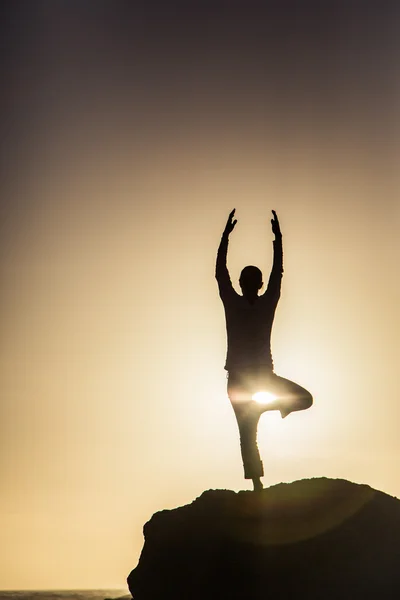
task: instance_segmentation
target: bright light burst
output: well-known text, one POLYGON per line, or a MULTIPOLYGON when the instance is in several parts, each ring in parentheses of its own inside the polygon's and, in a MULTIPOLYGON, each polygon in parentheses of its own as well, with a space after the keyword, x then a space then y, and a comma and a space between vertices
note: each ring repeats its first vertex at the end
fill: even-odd
POLYGON ((269 404, 276 400, 276 396, 269 392, 264 391, 260 391, 253 394, 252 399, 258 403, 261 404, 269 404))

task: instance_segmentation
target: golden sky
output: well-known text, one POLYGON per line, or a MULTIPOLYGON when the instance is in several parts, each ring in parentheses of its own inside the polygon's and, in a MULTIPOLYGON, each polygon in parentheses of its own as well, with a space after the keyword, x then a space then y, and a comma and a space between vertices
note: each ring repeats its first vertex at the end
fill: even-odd
POLYGON ((10 2, 3 21, 7 86, 3 109, 5 173, 1 206, 0 493, 0 589, 120 587, 137 561, 143 543, 142 527, 155 511, 186 504, 208 488, 244 489, 237 425, 226 394, 224 317, 214 278, 215 253, 229 211, 235 206, 238 224, 231 238, 228 261, 234 283, 245 264, 257 264, 268 277, 272 257, 271 208, 277 210, 283 234, 285 274, 273 331, 272 347, 276 373, 308 387, 315 399, 313 408, 282 421, 273 414, 261 417, 258 442, 264 462, 264 485, 316 476, 337 477, 368 484, 400 498, 398 361, 400 337, 398 260, 400 256, 399 153, 398 8, 385 4, 333 3, 323 11, 316 2, 290 3, 290 12, 271 3, 232 2, 194 3, 189 11, 182 3, 109 2, 57 3, 41 0, 30 5, 10 2))

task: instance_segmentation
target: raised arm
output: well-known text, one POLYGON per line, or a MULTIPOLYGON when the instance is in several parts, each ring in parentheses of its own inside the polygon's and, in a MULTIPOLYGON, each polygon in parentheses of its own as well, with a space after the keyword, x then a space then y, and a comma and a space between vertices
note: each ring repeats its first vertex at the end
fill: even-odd
POLYGON ((272 209, 273 219, 271 219, 272 231, 275 235, 275 239, 273 242, 274 253, 273 254, 273 264, 266 293, 270 294, 278 300, 280 296, 281 284, 283 272, 283 255, 282 236, 278 218, 276 212, 272 209))
POLYGON ((221 298, 232 290, 233 288, 230 278, 227 266, 227 254, 229 238, 230 233, 232 232, 237 222, 234 218, 235 210, 234 208, 229 215, 220 243, 217 254, 215 274, 217 281, 221 298))

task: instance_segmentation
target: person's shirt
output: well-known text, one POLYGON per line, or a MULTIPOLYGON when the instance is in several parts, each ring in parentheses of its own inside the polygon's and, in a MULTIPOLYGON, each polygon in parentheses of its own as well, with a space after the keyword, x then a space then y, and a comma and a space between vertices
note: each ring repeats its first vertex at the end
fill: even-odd
POLYGON ((220 296, 224 306, 226 322, 227 338, 227 353, 225 367, 226 371, 234 371, 251 368, 264 368, 273 371, 273 363, 271 349, 271 332, 276 308, 280 295, 283 265, 282 239, 277 237, 274 243, 274 256, 273 265, 266 291, 251 303, 235 291, 232 285, 226 262, 228 243, 228 237, 223 235, 217 256, 216 273, 220 296))

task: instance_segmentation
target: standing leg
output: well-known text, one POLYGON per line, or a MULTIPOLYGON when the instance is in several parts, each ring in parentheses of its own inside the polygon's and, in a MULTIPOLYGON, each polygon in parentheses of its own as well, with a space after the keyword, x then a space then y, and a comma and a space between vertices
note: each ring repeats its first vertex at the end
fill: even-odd
POLYGON ((263 488, 260 478, 264 476, 263 465, 260 456, 257 444, 257 430, 260 414, 259 410, 255 411, 251 402, 242 404, 232 404, 236 417, 239 429, 241 452, 244 470, 244 475, 245 479, 252 479, 255 491, 263 488))
POLYGON ((245 479, 252 479, 255 491, 262 490, 263 486, 261 480, 264 474, 263 467, 257 444, 257 431, 258 423, 261 413, 260 406, 255 403, 251 398, 251 394, 243 383, 240 374, 234 373, 230 373, 228 377, 228 394, 237 420, 239 431, 241 452, 244 470, 244 475, 245 479))

